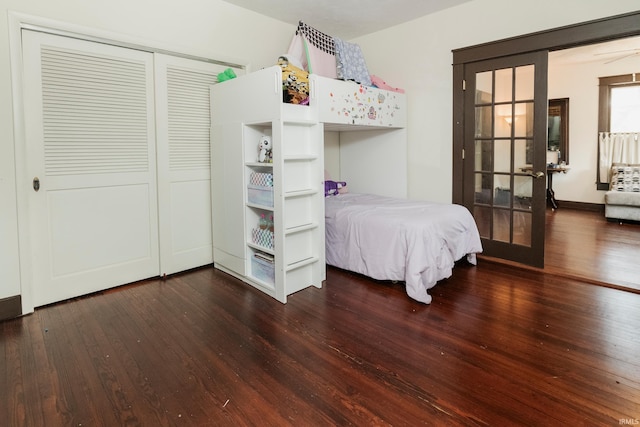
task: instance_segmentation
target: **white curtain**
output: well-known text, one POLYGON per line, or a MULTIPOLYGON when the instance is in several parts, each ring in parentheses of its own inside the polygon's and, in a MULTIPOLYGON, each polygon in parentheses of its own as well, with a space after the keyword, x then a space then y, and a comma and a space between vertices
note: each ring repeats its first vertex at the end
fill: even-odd
POLYGON ((640 133, 619 133, 599 132, 599 174, 600 182, 610 182, 611 166, 615 163, 619 163, 640 164, 640 133))

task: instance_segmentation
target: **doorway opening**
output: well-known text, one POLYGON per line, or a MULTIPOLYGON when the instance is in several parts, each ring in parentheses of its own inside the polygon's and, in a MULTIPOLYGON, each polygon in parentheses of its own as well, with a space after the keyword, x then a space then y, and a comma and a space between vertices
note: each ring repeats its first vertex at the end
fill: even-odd
MULTIPOLYGON (((465 163, 474 160, 474 153, 465 152, 468 143, 465 139, 465 127, 474 117, 470 117, 465 107, 465 70, 477 62, 500 58, 506 58, 530 52, 549 52, 549 69, 547 73, 551 79, 554 58, 565 56, 572 52, 570 48, 592 49, 605 42, 624 40, 640 35, 640 11, 627 14, 616 16, 532 34, 456 50, 453 52, 454 62, 453 68, 454 86, 453 100, 454 108, 453 177, 453 202, 473 208, 469 205, 468 182, 473 177, 465 163)), ((582 177, 584 173, 578 165, 584 160, 579 148, 574 143, 571 153, 572 172, 557 179, 554 184, 559 200, 566 191, 576 192, 575 185, 571 185, 571 179, 582 177)), ((586 204, 595 209, 601 208, 602 201, 598 199, 603 193, 598 194, 593 187, 594 195, 586 204)), ((590 144, 583 151, 593 152, 597 139, 597 132, 595 129, 585 144, 590 144)), ((595 178, 596 159, 589 164, 590 171, 586 180, 593 186, 595 178)), ((553 90, 554 82, 550 80, 547 98, 566 98, 553 90)), ((508 260, 511 255, 484 251, 487 256, 508 260)), ((547 224, 536 232, 544 235, 547 224)), ((572 104, 572 109, 582 103, 577 100, 572 104)), ((577 141, 580 135, 571 134, 571 138, 577 141)), ((511 260, 525 265, 530 263, 519 260, 511 260)), ((597 129, 597 117, 592 121, 597 129)), ((574 120, 574 124, 580 124, 582 120, 574 120)), ((579 109, 571 113, 579 113, 579 109)), ((566 207, 573 205, 568 203, 566 207)))

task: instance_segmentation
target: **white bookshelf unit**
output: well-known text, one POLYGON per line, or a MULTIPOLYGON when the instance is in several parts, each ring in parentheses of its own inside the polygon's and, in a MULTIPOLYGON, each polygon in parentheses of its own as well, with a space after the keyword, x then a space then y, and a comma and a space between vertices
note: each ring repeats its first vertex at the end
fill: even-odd
POLYGON ((325 276, 323 124, 312 118, 317 117, 312 106, 282 104, 281 72, 279 67, 273 67, 213 86, 211 90, 212 114, 212 199, 214 266, 235 276, 285 304, 288 295, 311 286, 321 287, 325 276), (270 136, 272 143, 272 163, 258 162, 258 144, 262 136, 270 136), (260 218, 272 219, 273 233, 259 228, 260 218), (272 184, 255 188, 255 182, 272 184))

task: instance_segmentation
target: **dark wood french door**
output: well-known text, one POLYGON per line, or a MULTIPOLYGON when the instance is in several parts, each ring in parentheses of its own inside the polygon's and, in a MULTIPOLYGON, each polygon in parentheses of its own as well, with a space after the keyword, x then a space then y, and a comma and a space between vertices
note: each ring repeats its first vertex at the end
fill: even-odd
POLYGON ((514 261, 539 267, 544 266, 547 114, 547 50, 533 53, 505 57, 464 64, 464 110, 463 195, 464 205, 473 213, 481 235, 485 255, 514 261))

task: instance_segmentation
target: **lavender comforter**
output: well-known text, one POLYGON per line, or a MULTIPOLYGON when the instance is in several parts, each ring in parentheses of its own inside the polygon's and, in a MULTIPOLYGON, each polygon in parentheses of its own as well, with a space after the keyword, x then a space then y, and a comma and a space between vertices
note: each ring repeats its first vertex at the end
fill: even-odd
POLYGON ((465 256, 470 263, 476 265, 476 253, 482 252, 480 237, 473 217, 465 207, 458 205, 416 201, 365 194, 348 193, 325 198, 326 244, 326 264, 366 275, 377 280, 394 280, 406 282, 406 293, 413 299, 429 304, 432 298, 427 292, 438 281, 451 276, 454 263, 465 256))

